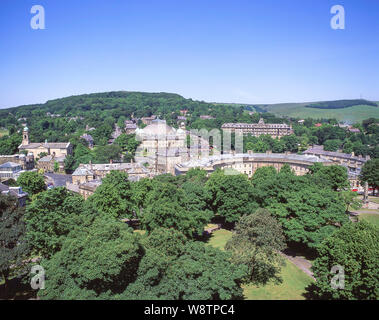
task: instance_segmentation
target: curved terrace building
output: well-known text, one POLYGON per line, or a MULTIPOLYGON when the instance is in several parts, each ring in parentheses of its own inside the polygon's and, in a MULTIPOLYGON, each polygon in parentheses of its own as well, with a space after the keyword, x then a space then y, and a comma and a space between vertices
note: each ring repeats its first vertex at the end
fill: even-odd
POLYGON ((308 171, 308 167, 319 162, 325 165, 333 165, 332 161, 326 159, 322 159, 316 156, 292 154, 277 154, 268 152, 266 153, 254 153, 249 151, 248 153, 242 154, 225 154, 197 160, 193 160, 183 163, 175 165, 175 174, 177 175, 184 174, 192 168, 200 168, 205 170, 209 173, 211 173, 217 169, 232 169, 237 171, 250 177, 254 174, 255 170, 261 167, 268 166, 272 166, 278 170, 285 164, 288 164, 294 171, 296 175, 305 175, 308 171))

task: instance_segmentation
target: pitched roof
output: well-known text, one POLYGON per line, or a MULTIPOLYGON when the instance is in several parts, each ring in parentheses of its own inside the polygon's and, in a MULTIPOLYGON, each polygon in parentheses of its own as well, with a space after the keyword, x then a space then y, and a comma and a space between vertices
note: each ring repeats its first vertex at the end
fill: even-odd
POLYGON ((5 163, 1 165, 0 164, 0 168, 10 168, 19 167, 23 167, 20 164, 12 162, 7 162, 5 163))
POLYGON ((41 147, 43 148, 58 149, 65 149, 69 147, 70 143, 71 142, 57 143, 49 143, 43 142, 45 143, 31 143, 27 145, 21 145, 20 144, 19 149, 37 149, 41 147))

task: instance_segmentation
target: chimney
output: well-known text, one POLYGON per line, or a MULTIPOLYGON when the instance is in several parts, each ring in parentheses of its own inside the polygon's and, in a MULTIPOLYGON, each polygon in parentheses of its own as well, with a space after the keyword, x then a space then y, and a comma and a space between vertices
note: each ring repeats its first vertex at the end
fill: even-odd
POLYGON ((354 157, 355 155, 354 151, 353 153, 352 151, 351 156, 354 157))
POLYGON ((113 159, 110 159, 109 163, 112 164, 113 164, 113 159))

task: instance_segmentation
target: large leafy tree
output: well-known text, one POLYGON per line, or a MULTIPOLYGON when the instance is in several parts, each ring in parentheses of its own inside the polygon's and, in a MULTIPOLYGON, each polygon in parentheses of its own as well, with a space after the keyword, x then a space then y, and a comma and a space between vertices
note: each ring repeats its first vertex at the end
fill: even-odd
POLYGON ((206 190, 210 193, 209 205, 210 209, 216 214, 225 217, 227 222, 237 222, 241 216, 245 214, 249 214, 255 211, 259 205, 252 199, 253 189, 251 184, 245 175, 237 174, 227 175, 224 171, 218 170, 212 173, 206 184, 206 190))
POLYGON ((288 167, 283 166, 279 173, 275 173, 272 169, 261 168, 257 170, 253 177, 252 182, 254 186, 254 197, 260 206, 267 208, 278 220, 281 224, 285 235, 288 242, 300 244, 304 245, 309 248, 314 249, 321 241, 344 223, 348 221, 348 217, 345 213, 346 209, 346 205, 344 199, 340 196, 338 192, 332 190, 331 186, 320 185, 314 182, 313 176, 309 175, 305 176, 296 176, 288 167))
POLYGON ((17 183, 21 186, 23 190, 27 192, 30 196, 37 194, 47 189, 46 188, 46 187, 43 176, 36 172, 28 171, 20 174, 19 178, 17 179, 17 183))
POLYGON ((187 236, 192 237, 203 233, 204 227, 209 221, 212 215, 210 211, 202 209, 204 205, 200 200, 196 201, 193 199, 194 195, 190 196, 185 194, 183 189, 178 188, 173 184, 165 182, 155 182, 153 190, 150 193, 146 201, 147 205, 143 213, 141 220, 142 223, 148 231, 150 231, 161 227, 168 228, 172 227, 182 232, 187 236))
POLYGON ((25 235, 26 231, 24 220, 24 215, 25 209, 18 207, 17 199, 7 195, 0 194, 0 273, 5 282, 5 289, 7 290, 9 277, 11 274, 15 275, 20 269, 24 265, 23 261, 28 258, 29 248, 25 235))
POLYGON ((344 190, 350 187, 347 170, 345 167, 339 165, 325 166, 324 167, 321 163, 317 163, 310 167, 309 172, 313 179, 310 179, 321 187, 328 186, 335 191, 340 190, 344 190))
POLYGON ((128 284, 134 281, 140 260, 143 255, 143 250, 139 241, 138 234, 124 224, 108 217, 100 216, 89 227, 72 231, 64 242, 61 250, 48 261, 41 261, 46 271, 46 284, 44 290, 39 291, 39 296, 43 299, 112 299, 118 294, 124 291, 128 284))
POLYGON ((282 226, 287 239, 287 241, 302 244, 312 249, 316 248, 322 241, 344 223, 348 222, 348 217, 345 213, 346 209, 344 201, 339 197, 337 193, 329 189, 320 189, 314 186, 308 186, 296 192, 289 191, 285 191, 279 194, 275 202, 271 204, 268 208, 278 219, 282 226))
POLYGON ((371 186, 376 189, 379 188, 379 158, 375 158, 370 160, 366 162, 361 171, 360 178, 362 182, 366 182, 371 186))
POLYGON ((119 171, 112 171, 102 180, 102 184, 98 187, 93 195, 89 199, 99 210, 115 218, 133 218, 134 211, 135 207, 132 200, 133 193, 127 173, 119 171))
POLYGON ((71 193, 61 186, 44 192, 37 195, 27 208, 25 216, 28 237, 33 249, 42 255, 48 257, 60 250, 63 241, 67 235, 72 229, 81 224, 86 212, 84 201, 81 196, 71 193))
POLYGON ((378 276, 379 264, 379 229, 374 225, 363 221, 358 223, 349 223, 345 225, 337 231, 331 236, 324 240, 318 250, 318 258, 314 261, 312 269, 317 282, 308 289, 309 294, 314 298, 324 299, 373 300, 379 299, 379 280, 378 276), (334 289, 331 284, 332 279, 339 274, 331 272, 333 266, 339 266, 343 268, 344 274, 344 288, 334 289))
POLYGON ((183 237, 177 231, 169 230, 161 230, 157 233, 152 232, 146 243, 146 254, 142 259, 137 274, 137 280, 129 285, 127 289, 119 298, 134 299, 141 299, 194 300, 225 300, 242 298, 241 282, 246 272, 246 267, 232 264, 230 254, 206 245, 201 242, 186 242, 183 237))
POLYGON ((264 209, 258 209, 255 213, 242 216, 240 220, 237 224, 232 238, 228 241, 225 248, 233 253, 232 259, 234 263, 248 266, 248 273, 245 279, 247 283, 251 282, 255 284, 265 284, 271 279, 282 281, 279 275, 283 259, 278 252, 286 248, 285 238, 281 227, 277 220, 272 216, 268 210, 264 209))

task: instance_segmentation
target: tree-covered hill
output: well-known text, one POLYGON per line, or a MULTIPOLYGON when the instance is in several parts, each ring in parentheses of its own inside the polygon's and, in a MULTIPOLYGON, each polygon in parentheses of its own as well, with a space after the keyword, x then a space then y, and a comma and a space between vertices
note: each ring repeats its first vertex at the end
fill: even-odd
POLYGON ((365 105, 369 106, 378 107, 378 104, 373 102, 362 99, 357 99, 355 100, 343 100, 331 101, 319 102, 306 105, 305 107, 309 108, 324 109, 341 109, 350 107, 354 106, 365 105))

